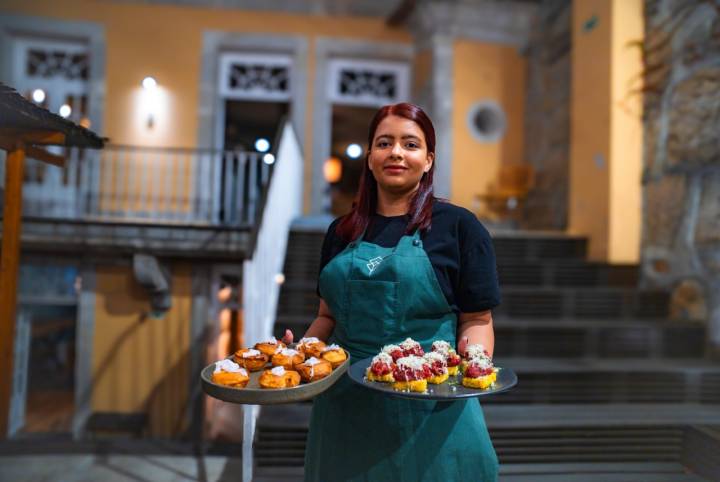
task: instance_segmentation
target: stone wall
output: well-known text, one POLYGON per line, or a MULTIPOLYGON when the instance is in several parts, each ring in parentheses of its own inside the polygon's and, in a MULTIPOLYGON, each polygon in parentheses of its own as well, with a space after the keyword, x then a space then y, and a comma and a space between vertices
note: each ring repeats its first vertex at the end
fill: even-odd
POLYGON ((644 43, 645 76, 644 116, 645 136, 644 145, 643 200, 644 218, 642 247, 643 267, 643 280, 646 286, 667 288, 673 291, 671 314, 676 319, 709 323, 709 340, 713 351, 720 352, 720 2, 713 0, 645 0, 646 36, 644 43))
POLYGON ((525 227, 533 229, 565 229, 567 222, 569 170, 569 149, 570 135, 569 128, 571 73, 571 0, 542 0, 539 5, 528 48, 528 84, 526 97, 525 146, 526 159, 535 169, 535 187, 528 198, 523 215, 525 227))

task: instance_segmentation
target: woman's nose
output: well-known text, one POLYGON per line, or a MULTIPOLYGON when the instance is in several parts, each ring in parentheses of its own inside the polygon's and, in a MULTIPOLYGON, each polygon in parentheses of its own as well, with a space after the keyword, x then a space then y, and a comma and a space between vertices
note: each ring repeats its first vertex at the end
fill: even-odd
POLYGON ((397 157, 401 157, 402 155, 403 150, 401 145, 399 144, 401 143, 397 143, 393 145, 393 147, 391 151, 392 155, 397 157))

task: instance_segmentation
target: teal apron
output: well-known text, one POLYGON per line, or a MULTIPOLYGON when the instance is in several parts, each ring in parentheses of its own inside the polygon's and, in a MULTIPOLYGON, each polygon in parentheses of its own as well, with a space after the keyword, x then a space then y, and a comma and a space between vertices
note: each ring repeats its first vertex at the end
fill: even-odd
MULTIPOLYGON (((478 400, 474 399, 448 403, 405 399, 384 395, 356 385, 345 375, 330 389, 314 400, 305 459, 305 480, 321 482, 365 481, 388 481, 397 482, 440 481, 487 482, 497 480, 498 464, 478 400)), ((398 344, 408 337, 416 339, 427 352, 434 340, 445 340, 454 345, 456 338, 457 317, 448 304, 417 232, 412 236, 403 236, 395 248, 385 248, 364 241, 354 242, 327 264, 320 274, 320 292, 336 320, 332 341, 348 349, 354 361, 373 356, 386 344, 398 344)))

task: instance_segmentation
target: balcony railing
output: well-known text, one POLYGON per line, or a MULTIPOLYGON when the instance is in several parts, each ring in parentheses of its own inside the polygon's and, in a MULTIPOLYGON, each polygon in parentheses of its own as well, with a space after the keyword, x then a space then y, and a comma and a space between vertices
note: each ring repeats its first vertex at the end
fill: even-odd
MULTIPOLYGON (((53 152, 66 155, 66 167, 60 168, 30 159, 26 161, 23 191, 23 216, 35 218, 48 218, 110 223, 135 222, 158 224, 183 224, 236 227, 254 225, 258 213, 259 205, 273 166, 263 161, 263 154, 253 152, 165 148, 152 148, 111 145, 102 150, 60 149, 53 152)), ((0 158, 0 186, 4 183, 4 158, 0 158)))

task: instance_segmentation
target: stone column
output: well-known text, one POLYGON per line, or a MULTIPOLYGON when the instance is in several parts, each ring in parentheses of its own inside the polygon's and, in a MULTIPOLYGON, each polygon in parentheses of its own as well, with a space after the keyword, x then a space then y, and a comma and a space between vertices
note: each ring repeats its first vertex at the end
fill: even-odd
POLYGON ((708 323, 708 338, 712 350, 720 354, 720 143, 718 135, 720 131, 720 12, 710 3, 693 3, 680 0, 645 1, 646 39, 644 47, 645 73, 645 146, 643 181, 644 215, 642 249, 644 284, 673 290, 671 316, 677 320, 708 323))

